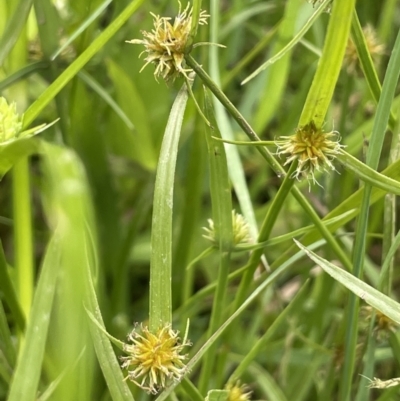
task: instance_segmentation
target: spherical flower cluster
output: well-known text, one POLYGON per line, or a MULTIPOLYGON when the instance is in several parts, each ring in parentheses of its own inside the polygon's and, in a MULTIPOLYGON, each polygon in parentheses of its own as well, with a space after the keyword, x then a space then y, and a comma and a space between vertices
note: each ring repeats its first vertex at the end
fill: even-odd
MULTIPOLYGON (((378 39, 376 33, 374 29, 371 25, 367 25, 363 30, 364 36, 368 51, 372 58, 373 59, 380 55, 384 54, 385 47, 378 39)), ((353 41, 349 39, 346 49, 344 60, 344 65, 346 65, 347 71, 350 74, 355 75, 360 72, 357 49, 353 41)))
POLYGON ((297 129, 295 134, 291 136, 284 136, 280 137, 275 141, 278 148, 277 153, 280 157, 282 155, 287 158, 284 166, 294 161, 299 162, 293 176, 293 177, 299 180, 303 178, 312 179, 313 183, 317 183, 314 172, 323 170, 327 171, 332 170, 336 170, 332 162, 343 146, 340 143, 340 136, 338 132, 334 131, 326 133, 321 128, 317 128, 312 120, 310 123, 297 129))
POLYGON ((124 351, 128 356, 121 358, 122 362, 122 367, 128 370, 128 378, 140 387, 150 393, 155 394, 160 390, 166 387, 169 380, 179 381, 182 377, 186 369, 184 361, 188 356, 181 354, 184 347, 192 345, 185 339, 181 342, 177 331, 172 330, 170 325, 163 327, 154 333, 150 332, 148 328, 141 325, 135 327, 128 337, 130 344, 124 344, 124 351))
POLYGON ((21 119, 16 110, 16 103, 14 102, 8 104, 4 97, 0 97, 0 144, 11 140, 16 139, 22 128, 22 124, 21 119))
POLYGON ((229 392, 228 396, 227 401, 248 401, 250 400, 251 392, 246 385, 242 384, 241 385, 239 381, 234 384, 229 384, 225 387, 229 392))
MULTIPOLYGON (((242 215, 238 213, 234 210, 232 210, 232 221, 233 237, 233 241, 234 245, 248 243, 251 241, 251 237, 248 224, 242 215)), ((209 227, 202 227, 206 233, 203 237, 215 243, 217 242, 217 235, 215 230, 214 223, 212 219, 208 219, 209 227)))
POLYGON ((364 319, 365 323, 369 324, 373 315, 375 316, 374 325, 374 333, 379 341, 383 341, 388 339, 391 332, 395 332, 398 328, 398 325, 394 321, 378 310, 375 309, 370 306, 363 306, 361 309, 361 315, 364 319))
MULTIPOLYGON (((173 80, 180 74, 186 75, 193 70, 184 67, 184 56, 192 25, 192 9, 189 2, 187 6, 182 12, 180 5, 178 14, 175 18, 173 25, 170 22, 171 18, 159 16, 151 13, 154 19, 154 29, 150 32, 142 31, 144 39, 135 39, 126 42, 128 43, 145 45, 145 50, 140 54, 147 53, 145 64, 142 68, 141 72, 148 64, 152 63, 156 66, 154 74, 156 78, 160 76, 167 81, 173 80)), ((202 25, 206 24, 209 16, 205 11, 201 11, 198 24, 202 25)))

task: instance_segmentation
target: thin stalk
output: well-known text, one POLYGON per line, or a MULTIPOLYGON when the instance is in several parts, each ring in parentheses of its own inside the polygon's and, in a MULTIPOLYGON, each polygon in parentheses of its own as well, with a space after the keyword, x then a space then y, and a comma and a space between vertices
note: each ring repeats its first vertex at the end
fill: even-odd
MULTIPOLYGON (((211 97, 205 91, 205 108, 208 119, 214 128, 212 132, 208 127, 206 137, 210 170, 210 191, 212 203, 212 212, 213 216, 215 240, 219 246, 219 265, 217 285, 208 331, 208 336, 212 335, 222 323, 223 319, 223 314, 226 308, 226 297, 231 254, 233 246, 232 215, 232 204, 230 187, 227 164, 227 160, 223 143, 212 138, 212 134, 221 138, 213 112, 211 97)), ((203 394, 205 394, 210 385, 211 377, 216 356, 217 345, 215 342, 210 348, 204 358, 199 383, 199 391, 203 394)))
MULTIPOLYGON (((392 284, 392 280, 394 264, 394 260, 392 255, 390 255, 390 250, 395 239, 396 214, 396 197, 392 194, 386 194, 384 202, 384 237, 382 255, 382 264, 388 263, 388 267, 387 271, 382 270, 380 280, 381 285, 380 288, 383 293, 389 295, 392 284)), ((399 156, 400 150, 400 123, 397 116, 397 123, 394 129, 389 158, 389 164, 395 163, 399 156)))
POLYGON ((21 308, 25 317, 29 315, 33 294, 33 271, 34 267, 33 258, 33 253, 32 216, 30 195, 29 163, 26 157, 17 163, 12 170, 13 184, 13 205, 14 227, 15 257, 15 265, 17 273, 17 291, 21 308))
MULTIPOLYGON (((378 103, 382 90, 377 71, 376 70, 370 53, 366 41, 358 16, 356 12, 354 13, 351 30, 352 39, 356 47, 356 49, 364 75, 366 79, 369 89, 376 103, 378 103)), ((396 125, 396 119, 393 113, 391 113, 389 119, 389 124, 392 130, 396 125)))
MULTIPOLYGON (((224 93, 221 90, 218 86, 192 56, 188 54, 185 57, 187 64, 193 69, 203 82, 213 93, 235 120, 252 141, 260 141, 260 139, 253 129, 224 93)), ((269 151, 263 148, 258 148, 259 151, 271 166, 275 173, 279 174, 283 174, 286 172, 269 151)))
POLYGON ((266 48, 278 30, 279 24, 277 24, 267 32, 263 38, 245 55, 239 59, 236 65, 230 70, 226 73, 222 80, 222 88, 224 89, 239 73, 241 71, 261 52, 264 48, 266 48))
MULTIPOLYGON (((273 199, 272 203, 268 210, 259 233, 258 242, 263 242, 268 240, 275 222, 279 214, 281 208, 293 185, 294 181, 291 177, 292 173, 295 171, 297 163, 292 163, 286 176, 276 195, 273 199)), ((249 287, 256 269, 264 252, 264 248, 253 250, 249 261, 246 265, 246 269, 237 292, 234 303, 234 311, 238 308, 245 298, 249 287)))
POLYGON ((185 392, 190 400, 193 401, 204 401, 204 398, 193 383, 186 377, 182 380, 181 385, 182 387, 185 392))
POLYGON ((305 291, 309 289, 309 281, 306 281, 290 303, 279 315, 264 334, 259 339, 252 348, 246 355, 239 364, 230 376, 228 382, 233 383, 240 378, 242 374, 246 371, 254 359, 265 349, 266 345, 273 337, 288 319, 290 315, 298 306, 303 304, 305 297, 309 294, 305 291))

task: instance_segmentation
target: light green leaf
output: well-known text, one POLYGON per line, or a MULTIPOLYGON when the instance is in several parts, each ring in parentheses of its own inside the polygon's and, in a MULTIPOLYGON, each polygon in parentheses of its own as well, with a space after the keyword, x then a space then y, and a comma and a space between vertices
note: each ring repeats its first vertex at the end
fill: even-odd
MULTIPOLYGON (((104 327, 99 305, 97 299, 92 277, 97 274, 96 237, 94 226, 94 216, 87 179, 82 165, 76 154, 69 149, 42 142, 42 151, 45 156, 47 178, 50 191, 48 214, 53 224, 57 224, 62 232, 62 242, 64 258, 68 263, 68 267, 64 266, 65 275, 70 274, 70 279, 75 280, 74 287, 74 301, 78 300, 77 304, 71 306, 71 311, 64 315, 63 319, 76 324, 75 316, 80 314, 84 315, 83 303, 100 325, 104 327)), ((125 381, 116 356, 108 338, 94 325, 90 323, 89 328, 96 354, 111 396, 114 401, 133 401, 133 398, 125 381)), ((81 339, 85 339, 86 332, 83 328, 76 334, 76 327, 67 327, 63 335, 75 338, 79 348, 85 348, 84 344, 80 343, 81 339)), ((86 350, 86 358, 90 357, 89 350, 86 350)), ((78 379, 71 382, 77 383, 78 379)), ((67 338, 62 341, 67 342, 67 338)))
POLYGON ((171 274, 172 270, 172 229, 173 195, 174 181, 179 139, 188 97, 188 91, 185 83, 176 97, 170 113, 162 144, 158 163, 154 193, 151 240, 150 281, 150 320, 149 327, 151 331, 156 331, 159 327, 172 322, 171 274))
POLYGON ((302 245, 301 243, 294 239, 297 246, 305 252, 307 256, 315 262, 331 276, 367 303, 384 314, 395 322, 400 324, 400 304, 387 296, 341 268, 324 259, 302 245))
POLYGON ((8 401, 34 401, 36 398, 41 371, 47 335, 50 319, 50 313, 52 308, 58 270, 60 262, 60 239, 57 232, 50 242, 43 263, 43 265, 34 298, 26 332, 25 334, 26 340, 23 345, 10 389, 8 401))
POLYGON ((399 182, 380 173, 363 163, 345 151, 341 150, 341 153, 338 154, 336 158, 348 169, 354 173, 363 181, 388 192, 396 195, 400 195, 400 182, 399 182))

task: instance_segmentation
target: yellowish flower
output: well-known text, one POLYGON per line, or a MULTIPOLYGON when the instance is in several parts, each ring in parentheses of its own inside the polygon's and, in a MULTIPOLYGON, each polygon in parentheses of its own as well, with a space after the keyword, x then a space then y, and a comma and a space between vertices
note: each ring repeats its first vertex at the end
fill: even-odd
POLYGON ((8 104, 4 97, 0 97, 0 143, 6 142, 15 139, 19 134, 21 130, 22 126, 22 122, 20 117, 17 112, 15 102, 8 104))
MULTIPOLYGON (((380 55, 384 54, 385 47, 378 39, 375 31, 372 25, 368 24, 363 30, 364 35, 367 47, 370 54, 373 59, 380 55)), ((344 63, 347 67, 348 73, 354 75, 360 72, 357 52, 356 47, 353 41, 349 39, 344 58, 344 63)))
POLYGON ((361 309, 361 316, 363 316, 368 325, 375 311, 374 332, 379 342, 385 340, 389 337, 390 332, 394 332, 398 329, 398 324, 384 314, 370 306, 363 306, 361 309))
POLYGON ((53 122, 49 124, 42 124, 33 128, 26 130, 22 131, 22 126, 23 115, 20 116, 17 112, 15 101, 9 104, 4 97, 0 97, 0 146, 8 146, 8 144, 16 140, 24 138, 35 135, 45 130, 58 121, 58 119, 53 122))
POLYGON ((332 162, 343 146, 339 144, 340 138, 339 132, 335 131, 326 133, 321 128, 317 128, 313 120, 310 123, 297 129, 295 134, 291 136, 280 136, 276 142, 278 148, 277 153, 279 156, 283 155, 287 158, 284 164, 285 165, 297 160, 298 165, 292 177, 299 180, 303 178, 311 179, 316 184, 315 172, 323 170, 327 171, 332 170, 336 170, 332 162))
MULTIPOLYGON (((242 244, 244 243, 248 243, 251 241, 251 237, 248 224, 242 215, 238 213, 234 210, 232 210, 232 219, 233 237, 233 241, 234 245, 242 244)), ((203 237, 213 242, 217 242, 217 236, 215 230, 214 223, 212 219, 208 219, 209 228, 203 227, 206 233, 203 237)))
POLYGON ((250 400, 251 392, 246 385, 242 384, 241 386, 240 381, 239 381, 234 384, 229 384, 225 387, 229 392, 228 396, 227 401, 248 401, 250 400))
POLYGON ((128 378, 140 387, 150 393, 155 394, 160 390, 166 387, 168 380, 179 381, 185 372, 186 367, 183 361, 188 357, 181 354, 184 347, 192 345, 185 339, 181 342, 177 331, 172 330, 171 326, 168 325, 160 329, 155 333, 150 332, 148 328, 141 325, 135 327, 128 337, 131 344, 124 344, 124 352, 129 355, 121 358, 122 362, 122 367, 128 370, 128 378))
MULTIPOLYGON (((141 72, 148 64, 152 63, 156 66, 154 74, 156 78, 160 76, 167 81, 173 80, 180 74, 186 75, 193 70, 184 67, 184 59, 185 51, 192 25, 192 13, 193 9, 188 2, 185 9, 181 12, 181 4, 179 1, 179 11, 172 25, 170 22, 171 18, 159 16, 151 13, 154 19, 154 29, 150 32, 142 31, 144 39, 134 39, 126 42, 134 44, 141 44, 145 46, 145 50, 140 54, 147 53, 145 64, 142 68, 141 72)), ((201 11, 199 21, 200 26, 206 24, 209 16, 205 11, 201 11)))

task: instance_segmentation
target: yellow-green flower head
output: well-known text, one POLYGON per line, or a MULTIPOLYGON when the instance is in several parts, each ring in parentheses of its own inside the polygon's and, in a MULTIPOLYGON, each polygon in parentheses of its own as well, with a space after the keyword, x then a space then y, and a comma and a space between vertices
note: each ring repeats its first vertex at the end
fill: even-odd
POLYGON ((234 384, 229 384, 225 387, 229 392, 228 396, 227 401, 248 401, 250 400, 251 392, 246 385, 242 384, 241 386, 240 381, 239 381, 234 384))
MULTIPOLYGON (((251 237, 248 224, 242 215, 238 213, 234 210, 232 210, 232 219, 233 237, 233 241, 234 245, 242 244, 251 242, 251 237)), ((209 227, 202 227, 206 233, 203 237, 213 242, 217 242, 217 237, 213 220, 208 218, 209 227)))
POLYGON ((155 333, 150 332, 148 328, 141 325, 137 325, 127 338, 132 344, 124 344, 124 352, 129 355, 121 358, 122 362, 122 367, 128 370, 128 378, 140 387, 150 393, 157 394, 159 390, 165 388, 169 380, 179 381, 185 372, 186 367, 183 361, 187 358, 186 354, 181 354, 184 347, 192 345, 185 339, 181 342, 177 331, 172 330, 171 326, 167 325, 159 330, 155 333))
POLYGON ((21 131, 22 125, 21 119, 16 110, 16 103, 14 102, 8 104, 4 97, 0 97, 0 143, 6 142, 10 140, 15 139, 21 131))
MULTIPOLYGON (((368 51, 373 60, 380 55, 384 54, 385 47, 378 39, 376 32, 372 26, 368 24, 367 26, 363 28, 363 31, 368 51)), ((359 66, 358 58, 358 54, 354 43, 350 38, 349 40, 346 49, 344 60, 348 73, 355 75, 361 72, 359 66)))
POLYGON ((291 136, 284 136, 280 137, 275 141, 278 148, 277 153, 280 157, 282 155, 287 158, 284 164, 285 165, 297 160, 298 164, 296 170, 292 177, 299 180, 303 178, 312 179, 313 182, 318 184, 315 178, 315 172, 323 170, 327 171, 336 169, 332 162, 343 146, 344 145, 340 145, 340 136, 338 132, 334 131, 326 133, 321 128, 317 128, 313 120, 310 123, 297 129, 295 134, 291 136))
POLYGON ((374 333, 379 341, 384 341, 388 339, 391 332, 395 332, 398 328, 398 324, 381 312, 375 309, 370 306, 363 306, 361 310, 361 316, 364 317, 365 321, 368 325, 374 313, 375 314, 374 327, 374 333))
MULTIPOLYGON (((154 19, 154 29, 150 32, 142 31, 144 39, 136 39, 126 42, 128 43, 145 45, 145 50, 140 54, 147 53, 145 64, 142 68, 141 72, 148 64, 152 63, 156 66, 154 74, 156 78, 160 76, 167 81, 173 80, 180 74, 186 75, 193 70, 184 67, 184 57, 186 45, 187 45, 192 24, 192 9, 189 2, 183 11, 181 11, 181 4, 179 1, 179 11, 172 25, 170 21, 172 18, 163 17, 150 13, 154 19)), ((199 25, 207 24, 207 19, 209 16, 205 11, 201 11, 199 19, 199 25)))

